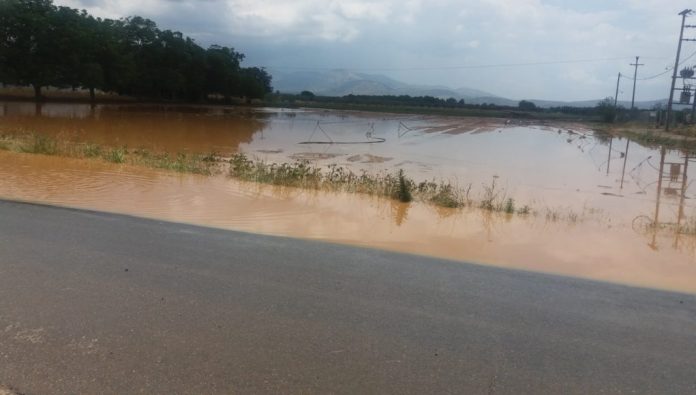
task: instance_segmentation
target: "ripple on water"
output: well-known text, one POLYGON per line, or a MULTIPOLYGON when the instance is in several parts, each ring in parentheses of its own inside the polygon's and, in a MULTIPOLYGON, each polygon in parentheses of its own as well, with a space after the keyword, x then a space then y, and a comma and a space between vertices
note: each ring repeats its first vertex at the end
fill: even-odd
POLYGON ((307 208, 297 209, 274 205, 268 205, 268 201, 276 198, 272 188, 252 184, 246 185, 233 182, 223 176, 203 176, 166 172, 134 166, 109 164, 100 162, 38 155, 29 155, 0 152, 0 195, 9 198, 83 207, 113 212, 122 212, 157 218, 170 218, 188 222, 201 222, 227 226, 248 225, 261 221, 271 224, 275 222, 287 222, 291 219, 305 215, 312 210, 307 208))
POLYGON ((0 151, 0 197, 41 202, 254 232, 312 238, 377 247, 456 259, 491 263, 503 266, 543 271, 696 293, 696 243, 688 243, 694 237, 671 241, 666 233, 657 234, 657 238, 633 232, 630 227, 618 227, 614 222, 610 228, 585 223, 552 223, 540 218, 532 222, 518 216, 496 215, 475 210, 447 211, 441 215, 433 213, 432 207, 420 204, 409 205, 357 195, 325 193, 239 182, 223 176, 204 176, 176 173, 96 161, 23 154, 0 151), (661 248, 652 250, 656 239, 661 248), (680 248, 670 247, 680 242, 680 248))

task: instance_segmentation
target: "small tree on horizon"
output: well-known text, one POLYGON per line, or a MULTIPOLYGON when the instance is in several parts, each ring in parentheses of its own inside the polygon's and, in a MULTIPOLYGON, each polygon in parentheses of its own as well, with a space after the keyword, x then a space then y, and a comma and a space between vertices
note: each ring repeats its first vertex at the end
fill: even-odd
POLYGON ((300 95, 303 99, 309 100, 313 100, 315 98, 315 94, 313 92, 306 90, 305 90, 301 92, 300 95))
POLYGON ((521 110, 529 111, 533 111, 537 110, 537 108, 536 104, 530 101, 525 100, 521 100, 518 104, 518 108, 521 110))
POLYGON ((614 98, 610 97, 606 97, 606 98, 602 100, 596 105, 595 109, 597 113, 601 116, 603 121, 606 122, 611 123, 615 121, 617 113, 617 108, 614 104, 614 98))

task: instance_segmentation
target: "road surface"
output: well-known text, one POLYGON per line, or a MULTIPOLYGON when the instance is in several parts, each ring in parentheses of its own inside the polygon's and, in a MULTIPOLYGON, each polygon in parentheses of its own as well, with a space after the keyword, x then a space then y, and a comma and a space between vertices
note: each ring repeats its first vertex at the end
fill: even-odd
POLYGON ((0 387, 26 394, 61 394, 368 393, 570 394, 615 393, 696 393, 696 296, 685 295, 310 241, 264 236, 85 211, 0 201, 0 387))

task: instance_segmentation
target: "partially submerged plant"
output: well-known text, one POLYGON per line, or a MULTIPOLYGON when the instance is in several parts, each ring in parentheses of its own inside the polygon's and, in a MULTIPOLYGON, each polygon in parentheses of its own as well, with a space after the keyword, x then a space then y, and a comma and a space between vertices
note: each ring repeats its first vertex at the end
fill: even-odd
POLYGON ((497 202, 499 193, 496 189, 496 183, 494 178, 490 186, 486 185, 483 185, 484 193, 481 201, 479 207, 483 209, 491 211, 495 211, 500 206, 497 202))
POLYGON ((398 186, 396 196, 401 202, 409 202, 413 200, 411 192, 411 187, 410 185, 411 181, 406 179, 404 175, 403 169, 400 169, 398 175, 398 186))
MULTIPOLYGON (((416 183, 401 169, 394 173, 381 172, 374 175, 364 170, 357 174, 349 169, 333 164, 325 168, 314 165, 307 161, 299 161, 291 163, 269 163, 251 159, 242 153, 233 154, 229 161, 223 161, 217 153, 197 154, 155 152, 141 148, 129 150, 125 147, 108 148, 92 143, 60 141, 55 138, 34 133, 17 132, 13 134, 0 134, 0 149, 29 153, 36 153, 83 158, 98 158, 113 163, 126 163, 181 172, 208 175, 227 167, 230 176, 244 180, 282 186, 360 193, 391 198, 403 202, 418 200, 428 202, 440 207, 453 209, 471 206, 474 202, 470 199, 471 183, 464 190, 448 182, 427 181, 416 183)), ((505 197, 504 190, 499 189, 494 178, 490 185, 483 185, 483 195, 477 206, 485 210, 524 215, 532 213, 531 207, 525 205, 517 210, 514 199, 505 197)), ((547 209, 545 213, 547 220, 556 221, 562 218, 559 212, 547 209)), ((570 214, 562 216, 572 222, 580 220, 577 215, 570 214)))
POLYGON ((25 143, 20 146, 20 150, 25 153, 29 153, 49 155, 55 155, 57 152, 57 141, 53 138, 43 135, 36 133, 32 133, 29 141, 25 143))
POLYGON ((514 201, 512 198, 508 198, 505 203, 504 210, 505 213, 510 214, 514 214, 515 212, 515 208, 514 201))
POLYGON ((115 148, 111 150, 105 155, 105 159, 110 162, 115 163, 124 163, 125 161, 126 154, 127 152, 125 148, 115 148))
POLYGON ((454 188, 451 184, 446 184, 442 183, 434 189, 436 191, 430 199, 430 201, 439 206, 451 208, 457 208, 465 206, 465 200, 461 197, 462 193, 454 188))

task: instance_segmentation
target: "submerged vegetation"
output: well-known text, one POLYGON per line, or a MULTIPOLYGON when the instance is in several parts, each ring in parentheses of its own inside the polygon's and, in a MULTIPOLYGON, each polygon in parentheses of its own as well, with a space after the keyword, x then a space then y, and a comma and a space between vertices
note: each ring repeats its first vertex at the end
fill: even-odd
POLYGON ((123 147, 106 148, 92 143, 81 143, 58 139, 36 133, 18 132, 20 133, 0 134, 0 149, 24 153, 51 155, 56 155, 77 158, 86 158, 101 159, 108 162, 120 164, 124 163, 189 173, 208 175, 213 174, 216 170, 216 163, 210 160, 212 155, 186 154, 180 153, 174 156, 167 153, 157 153, 144 149, 130 149, 123 147))
POLYGON ((528 205, 516 212, 513 199, 505 200, 504 195, 493 183, 490 187, 484 186, 484 196, 478 204, 470 197, 471 191, 470 183, 466 188, 459 188, 451 183, 430 181, 417 182, 407 176, 402 169, 395 173, 383 173, 371 174, 365 171, 358 174, 337 165, 331 165, 325 170, 306 161, 277 164, 251 159, 241 152, 232 156, 230 160, 229 174, 233 177, 244 180, 282 186, 337 191, 354 192, 394 199, 406 203, 414 200, 421 201, 448 208, 479 207, 488 211, 524 214, 531 214, 528 205))
POLYGON ((564 220, 574 223, 582 219, 585 213, 579 215, 569 210, 547 209, 540 211, 534 210, 527 205, 518 208, 515 200, 507 195, 496 183, 495 179, 488 185, 482 185, 483 191, 478 199, 471 196, 472 185, 468 184, 463 188, 446 181, 427 181, 417 182, 407 176, 402 169, 392 173, 384 172, 373 174, 363 171, 357 174, 349 169, 334 164, 324 168, 314 165, 307 161, 280 164, 251 159, 242 153, 233 154, 229 160, 216 153, 198 154, 155 152, 143 148, 113 147, 101 146, 97 144, 72 141, 29 132, 20 131, 9 133, 0 133, 0 149, 22 153, 51 155, 98 160, 118 164, 129 164, 186 173, 209 175, 223 173, 241 180, 286 187, 365 194, 397 200, 404 203, 418 201, 449 209, 478 208, 486 212, 525 216, 530 215, 539 216, 553 222, 564 220))

